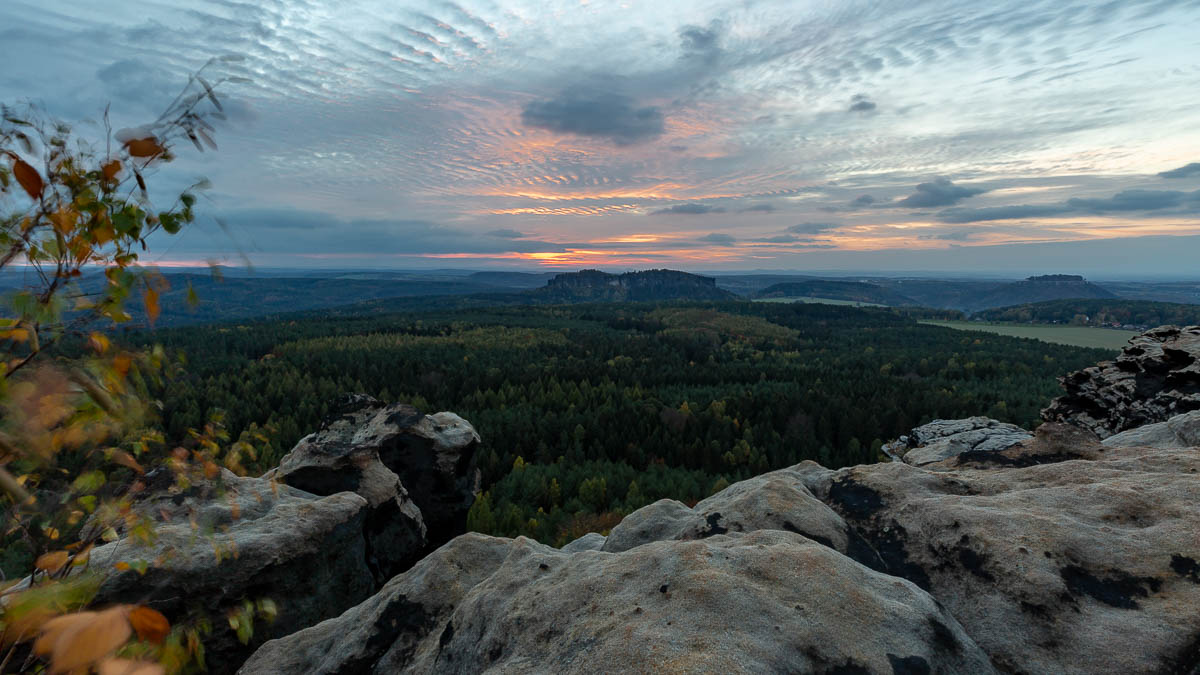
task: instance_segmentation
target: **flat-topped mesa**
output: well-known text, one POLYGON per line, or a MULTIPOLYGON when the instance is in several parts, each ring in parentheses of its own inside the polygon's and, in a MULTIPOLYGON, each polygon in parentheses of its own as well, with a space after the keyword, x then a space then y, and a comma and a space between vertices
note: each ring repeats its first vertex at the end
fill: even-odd
POLYGON ((1062 377, 1060 381, 1066 392, 1042 411, 1043 420, 1064 422, 1085 428, 1103 438, 1148 424, 1163 422, 1176 415, 1200 409, 1200 326, 1161 326, 1133 338, 1117 358, 1062 377))
POLYGON ((674 270, 656 269, 620 274, 611 274, 596 270, 583 270, 578 272, 561 274, 550 280, 546 286, 533 292, 549 299, 559 301, 649 301, 672 300, 715 300, 734 299, 736 295, 716 287, 716 279, 674 270))

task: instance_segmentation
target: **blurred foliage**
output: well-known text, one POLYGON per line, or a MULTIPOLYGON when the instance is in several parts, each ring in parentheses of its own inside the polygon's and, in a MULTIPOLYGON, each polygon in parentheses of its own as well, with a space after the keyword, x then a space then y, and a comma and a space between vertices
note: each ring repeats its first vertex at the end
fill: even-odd
MULTIPOLYGON (((115 346, 105 331, 130 321, 131 302, 152 322, 158 317, 165 280, 140 262, 153 234, 174 235, 194 220, 199 183, 173 196, 165 209, 155 203, 149 185, 160 166, 175 159, 174 146, 187 139, 199 150, 216 148, 209 119, 224 119, 215 88, 232 78, 208 82, 202 74, 226 58, 212 60, 196 73, 163 114, 149 125, 112 132, 106 110, 99 144, 35 106, 0 107, 0 270, 25 279, 0 312, 0 496, 4 505, 3 568, 8 574, 0 588, 0 671, 173 673, 204 666, 201 638, 208 629, 205 618, 173 628, 167 618, 150 607, 123 605, 85 610, 107 575, 132 569, 128 561, 106 570, 90 564, 92 549, 123 536, 148 543, 154 540, 154 520, 137 509, 138 494, 147 488, 143 477, 154 466, 165 466, 178 487, 213 476, 219 465, 237 471, 254 446, 243 442, 231 443, 217 413, 172 443, 156 428, 159 403, 152 394, 178 374, 178 365, 153 346, 133 350, 115 346), (80 278, 100 272, 104 283, 81 286, 80 278)), ((238 620, 239 637, 253 622, 238 620)))

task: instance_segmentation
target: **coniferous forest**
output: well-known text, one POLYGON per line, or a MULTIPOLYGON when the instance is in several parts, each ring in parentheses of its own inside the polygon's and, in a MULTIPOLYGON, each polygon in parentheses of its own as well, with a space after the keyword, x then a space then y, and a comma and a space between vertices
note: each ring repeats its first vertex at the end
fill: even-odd
POLYGON ((316 429, 342 393, 363 392, 387 401, 408 401, 424 411, 452 410, 473 423, 485 441, 480 457, 484 490, 469 514, 470 529, 507 536, 522 534, 557 545, 588 531, 605 530, 630 511, 665 496, 692 503, 737 480, 811 459, 831 468, 880 460, 880 445, 929 420, 983 414, 1033 428, 1043 403, 1059 393, 1056 377, 1113 356, 1107 352, 1004 337, 969 334, 921 324, 894 311, 824 305, 714 302, 517 307, 326 318, 313 314, 259 322, 173 329, 126 336, 130 342, 159 342, 186 362, 186 369, 162 391, 164 431, 173 438, 218 416, 233 438, 259 432, 271 440, 248 468, 254 473, 268 469, 302 436, 316 429))

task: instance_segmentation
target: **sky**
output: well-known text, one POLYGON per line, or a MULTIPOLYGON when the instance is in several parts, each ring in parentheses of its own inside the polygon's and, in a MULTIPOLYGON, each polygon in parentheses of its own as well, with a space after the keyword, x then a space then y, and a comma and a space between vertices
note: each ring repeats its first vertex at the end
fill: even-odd
POLYGON ((66 120, 96 120, 107 103, 116 128, 153 120, 197 69, 216 56, 204 75, 218 85, 228 119, 217 128, 218 152, 199 153, 187 146, 153 178, 165 189, 180 189, 202 175, 210 180, 197 226, 155 244, 152 262, 179 266, 214 260, 278 267, 411 268, 806 270, 1087 273, 1096 276, 1200 274, 1200 4, 1199 0, 954 2, 671 1, 311 0, 2 0, 0 9, 0 102, 31 100, 66 120))

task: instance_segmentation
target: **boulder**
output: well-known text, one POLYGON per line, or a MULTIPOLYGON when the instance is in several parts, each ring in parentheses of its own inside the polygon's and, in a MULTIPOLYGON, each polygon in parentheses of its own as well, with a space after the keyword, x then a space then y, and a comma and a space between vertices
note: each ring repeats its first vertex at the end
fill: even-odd
POLYGON ((350 395, 340 400, 337 414, 326 420, 318 431, 301 439, 281 460, 279 466, 264 476, 318 495, 329 495, 344 491, 354 492, 366 498, 371 508, 365 527, 369 563, 379 586, 414 563, 428 551, 464 530, 466 514, 479 488, 479 474, 473 455, 481 439, 468 422, 450 412, 424 415, 407 404, 386 405, 366 395, 350 395))
POLYGON ((1069 423, 1089 429, 1103 439, 1126 430, 1164 421, 1176 415, 1200 409, 1200 326, 1179 327, 1163 326, 1134 337, 1115 360, 1107 361, 1060 378, 1066 393, 1052 402, 1042 413, 1043 420, 1069 423))
POLYGON ((571 553, 580 551, 601 550, 606 542, 607 537, 598 533, 593 532, 584 535, 565 545, 560 549, 564 552, 571 553))
POLYGON ((1003 450, 1029 439, 1033 434, 1020 427, 985 417, 973 417, 959 420, 937 420, 913 429, 908 435, 885 446, 883 451, 895 460, 918 466, 939 462, 966 452, 993 452, 1003 450))
POLYGON ((1151 424, 1119 433, 1104 439, 1103 444, 1110 447, 1134 447, 1177 448, 1200 447, 1200 411, 1193 411, 1172 417, 1165 422, 1151 424))
POLYGON ((190 489, 189 494, 163 492, 145 498, 140 509, 156 521, 154 544, 142 544, 129 536, 91 551, 91 568, 110 571, 96 597, 95 603, 136 602, 159 610, 175 623, 194 611, 211 619, 214 630, 205 640, 207 661, 213 672, 230 672, 267 638, 286 635, 342 611, 369 597, 376 588, 367 561, 364 524, 369 511, 367 500, 349 491, 321 497, 258 478, 240 478, 224 470, 217 481, 190 489), (245 600, 271 599, 278 611, 273 623, 258 616, 250 644, 243 645, 222 617, 245 600), (121 561, 130 565, 125 571, 115 571, 121 561), (136 570, 147 562, 144 575, 136 570))
POLYGON ((912 583, 870 570, 801 535, 772 529, 749 533, 716 535, 702 540, 653 542, 618 553, 587 551, 568 553, 526 539, 500 540, 470 534, 459 537, 393 581, 368 602, 309 629, 265 644, 243 667, 240 673, 549 672, 725 672, 994 673, 987 657, 940 604, 912 583))

